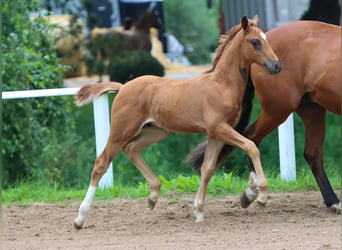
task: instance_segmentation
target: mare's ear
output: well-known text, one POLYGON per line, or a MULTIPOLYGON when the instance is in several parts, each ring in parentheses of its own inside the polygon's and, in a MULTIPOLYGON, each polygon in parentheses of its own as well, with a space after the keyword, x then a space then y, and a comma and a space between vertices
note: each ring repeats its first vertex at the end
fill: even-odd
POLYGON ((243 30, 248 31, 249 27, 249 23, 247 22, 249 22, 247 17, 245 16, 243 16, 241 20, 241 26, 243 30))
POLYGON ((259 19, 258 15, 255 15, 253 18, 253 20, 258 27, 259 25, 259 19))

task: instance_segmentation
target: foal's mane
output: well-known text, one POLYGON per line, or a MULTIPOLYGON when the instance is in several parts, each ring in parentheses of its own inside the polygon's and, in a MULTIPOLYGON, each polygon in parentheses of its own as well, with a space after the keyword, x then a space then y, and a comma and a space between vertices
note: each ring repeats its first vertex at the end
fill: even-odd
POLYGON ((216 55, 212 63, 212 68, 204 72, 204 74, 209 73, 214 71, 216 67, 218 62, 222 55, 224 50, 231 41, 241 29, 241 25, 237 25, 233 27, 228 31, 225 34, 221 35, 219 41, 218 46, 216 49, 216 55))

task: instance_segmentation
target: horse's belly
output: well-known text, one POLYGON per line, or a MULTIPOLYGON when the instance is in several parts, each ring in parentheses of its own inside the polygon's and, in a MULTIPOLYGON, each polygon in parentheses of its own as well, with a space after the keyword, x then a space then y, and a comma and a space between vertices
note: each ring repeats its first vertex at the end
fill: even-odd
POLYGON ((172 131, 186 133, 201 133, 205 132, 204 126, 203 122, 202 117, 199 117, 189 111, 182 109, 177 109, 173 110, 169 110, 166 112, 160 112, 155 118, 155 123, 159 126, 167 130, 172 131))

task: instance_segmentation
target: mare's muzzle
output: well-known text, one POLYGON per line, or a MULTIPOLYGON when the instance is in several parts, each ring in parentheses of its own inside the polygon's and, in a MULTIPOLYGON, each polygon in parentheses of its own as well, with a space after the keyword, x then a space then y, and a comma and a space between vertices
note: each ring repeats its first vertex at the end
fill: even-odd
POLYGON ((280 61, 278 60, 269 60, 271 61, 266 61, 264 64, 264 65, 271 75, 272 74, 277 74, 281 71, 283 67, 280 61))

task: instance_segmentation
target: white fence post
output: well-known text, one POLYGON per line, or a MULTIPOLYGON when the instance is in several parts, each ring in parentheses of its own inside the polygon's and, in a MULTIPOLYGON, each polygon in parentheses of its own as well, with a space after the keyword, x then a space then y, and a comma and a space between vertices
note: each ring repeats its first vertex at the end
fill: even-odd
POLYGON ((280 164, 280 168, 281 178, 286 181, 292 181, 296 180, 296 169, 295 152, 294 135, 293 114, 291 114, 284 123, 281 124, 278 128, 279 150, 280 164))
MULTIPOLYGON (((108 95, 103 95, 93 101, 94 121, 95 128, 96 148, 96 155, 99 156, 105 147, 109 135, 110 127, 109 110, 108 99, 108 95)), ((113 178, 114 180, 112 164, 111 162, 107 171, 100 180, 99 185, 100 188, 104 188, 113 186, 113 178)))

